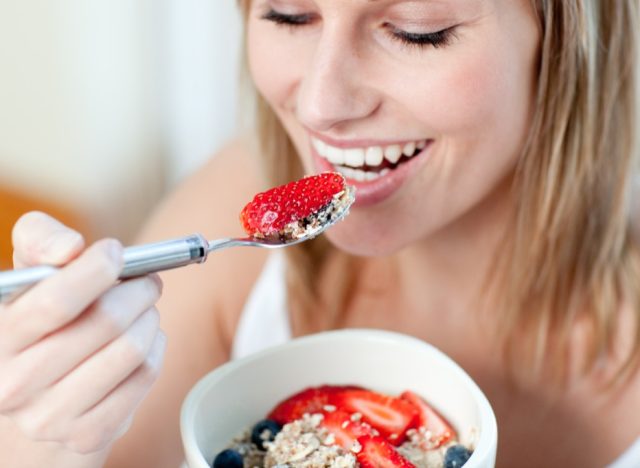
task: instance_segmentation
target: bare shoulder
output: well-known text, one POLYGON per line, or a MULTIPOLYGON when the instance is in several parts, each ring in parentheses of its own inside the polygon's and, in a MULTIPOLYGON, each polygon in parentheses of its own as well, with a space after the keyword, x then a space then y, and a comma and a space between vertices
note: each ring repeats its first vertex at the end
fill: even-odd
MULTIPOLYGON (((140 408, 131 430, 116 446, 107 466, 119 467, 138 466, 174 467, 180 465, 181 451, 178 422, 180 406, 187 392, 199 378, 228 359, 235 327, 245 300, 266 258, 266 252, 258 249, 229 249, 212 253, 205 263, 161 273, 164 284, 163 294, 158 306, 161 317, 161 325, 169 340, 162 372, 152 391, 140 408)), ((139 242, 151 242, 200 232, 208 239, 241 235, 241 227, 238 216, 242 208, 262 186, 258 169, 246 144, 236 140, 224 148, 198 171, 186 180, 169 195, 152 215, 139 238, 139 242)))
MULTIPOLYGON (((210 239, 243 235, 238 216, 242 208, 263 186, 257 163, 251 152, 247 143, 241 140, 234 140, 224 147, 198 171, 182 183, 169 195, 152 216, 141 234, 141 241, 147 242, 195 233, 199 233, 210 239)), ((255 249, 230 249, 213 253, 206 263, 164 273, 165 290, 163 296, 164 302, 171 301, 174 297, 182 303, 189 297, 195 302, 191 310, 221 310, 228 313, 222 317, 233 321, 261 267, 266 257, 266 252, 255 249)), ((231 323, 224 323, 225 339, 230 339, 231 323)))
MULTIPOLYGON (((629 376, 616 391, 613 391, 611 397, 603 407, 604 411, 600 419, 604 424, 602 425, 611 429, 607 434, 611 439, 609 442, 611 446, 617 448, 613 452, 615 456, 611 456, 609 460, 613 460, 618 457, 640 440, 640 421, 637 416, 640 412, 640 368, 636 365, 629 376)), ((640 462, 638 459, 634 459, 635 464, 640 462)))
POLYGON ((640 419, 636 418, 640 411, 640 366, 636 361, 627 372, 620 373, 630 357, 638 351, 636 328, 640 315, 640 311, 626 304, 620 308, 615 327, 615 332, 606 357, 602 356, 593 372, 582 401, 585 415, 591 413, 594 433, 598 433, 603 444, 603 450, 608 453, 608 462, 613 460, 640 438, 640 419), (607 427, 606 435, 602 433, 601 427, 607 427))
POLYGON ((256 160, 249 149, 249 145, 241 140, 234 140, 224 147, 196 172, 181 183, 168 195, 151 216, 141 234, 141 238, 147 242, 171 233, 183 235, 185 228, 199 229, 203 234, 212 236, 229 235, 239 229, 238 216, 239 211, 253 194, 261 188, 262 184, 256 160))

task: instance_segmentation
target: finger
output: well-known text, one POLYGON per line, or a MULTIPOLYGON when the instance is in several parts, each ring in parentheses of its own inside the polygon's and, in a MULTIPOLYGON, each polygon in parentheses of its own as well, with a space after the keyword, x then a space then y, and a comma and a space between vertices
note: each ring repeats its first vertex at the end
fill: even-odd
POLYGON ((159 331, 159 315, 156 309, 152 307, 138 318, 125 333, 107 345, 92 356, 53 386, 48 392, 47 398, 42 401, 44 411, 49 408, 53 411, 63 411, 62 418, 66 415, 81 415, 100 401, 145 362, 159 331), (64 407, 54 404, 65 400, 64 407))
POLYGON ((156 336, 146 361, 98 403, 78 418, 75 424, 75 429, 70 440, 66 445, 70 449, 80 453, 88 453, 104 448, 110 443, 123 435, 129 427, 134 413, 146 396, 159 375, 166 347, 166 336, 160 331, 156 336))
POLYGON ((122 268, 122 246, 115 240, 107 239, 96 243, 88 249, 78 258, 55 274, 37 284, 20 296, 12 303, 5 307, 0 318, 0 328, 3 332, 3 341, 0 345, 0 350, 7 352, 18 352, 33 344, 44 336, 54 332, 76 318, 99 297, 114 284, 122 268))
POLYGON ((79 233, 67 227, 55 219, 41 212, 34 211, 23 215, 16 223, 12 232, 14 268, 19 268, 41 264, 61 265, 76 257, 84 247, 84 239, 79 233))
POLYGON ((7 377, 0 382, 0 409, 6 410, 18 407, 61 378, 103 346, 124 333, 142 313, 152 307, 157 301, 161 292, 161 281, 155 276, 140 278, 127 281, 106 292, 90 309, 73 322, 20 353, 5 366, 2 374, 7 377))
POLYGON ((54 403, 42 400, 26 408, 10 413, 10 417, 31 440, 58 442, 79 453, 90 453, 104 448, 125 431, 136 408, 144 398, 158 375, 166 346, 166 339, 161 330, 156 336, 146 361, 95 405, 82 415, 76 417, 65 411, 69 398, 54 403), (57 409, 57 405, 62 405, 62 411, 57 409))

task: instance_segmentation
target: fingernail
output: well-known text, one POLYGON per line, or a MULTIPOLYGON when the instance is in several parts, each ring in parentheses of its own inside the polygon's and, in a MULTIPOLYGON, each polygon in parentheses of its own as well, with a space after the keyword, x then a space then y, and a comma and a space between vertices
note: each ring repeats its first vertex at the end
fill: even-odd
POLYGON ((77 232, 65 229, 54 233, 42 244, 41 249, 42 258, 41 261, 53 263, 66 262, 76 249, 80 248, 83 241, 82 236, 77 232))

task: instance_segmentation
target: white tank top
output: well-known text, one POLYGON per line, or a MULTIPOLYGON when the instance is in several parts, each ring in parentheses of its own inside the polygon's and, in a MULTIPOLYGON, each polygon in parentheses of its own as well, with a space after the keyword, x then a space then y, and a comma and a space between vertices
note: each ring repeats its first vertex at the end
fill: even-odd
MULTIPOLYGON (((232 346, 231 359, 240 358, 275 345, 281 344, 291 339, 291 329, 286 304, 285 263, 284 255, 280 252, 271 253, 250 294, 241 314, 232 346)), ((640 438, 638 438, 625 452, 606 468, 640 468, 640 438)))
POLYGON ((281 252, 274 252, 269 255, 261 273, 256 282, 241 313, 232 345, 231 358, 236 359, 275 345, 281 344, 291 339, 291 333, 287 309, 285 275, 285 258, 281 252))

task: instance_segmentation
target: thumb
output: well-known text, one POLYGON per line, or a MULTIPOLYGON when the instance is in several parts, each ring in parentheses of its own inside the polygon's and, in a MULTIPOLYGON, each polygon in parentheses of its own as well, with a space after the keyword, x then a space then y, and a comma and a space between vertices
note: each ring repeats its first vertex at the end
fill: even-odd
POLYGON ((18 268, 42 264, 57 265, 65 264, 77 256, 84 249, 84 239, 78 232, 71 229, 52 217, 42 212, 33 211, 22 216, 15 224, 12 233, 14 267, 18 268))

